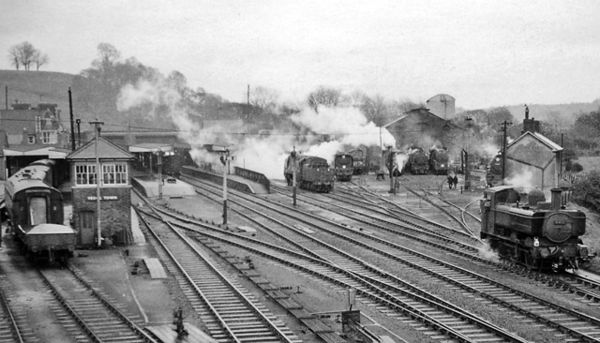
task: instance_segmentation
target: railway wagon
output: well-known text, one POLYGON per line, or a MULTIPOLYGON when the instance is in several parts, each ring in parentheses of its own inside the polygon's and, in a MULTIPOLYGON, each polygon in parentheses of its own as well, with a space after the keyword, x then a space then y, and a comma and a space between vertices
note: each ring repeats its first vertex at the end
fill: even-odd
POLYGON ((334 156, 334 168, 336 180, 343 181, 350 181, 352 176, 354 172, 353 163, 353 158, 351 155, 343 153, 339 153, 334 156))
POLYGON ((444 175, 448 173, 449 165, 449 157, 447 149, 443 148, 432 148, 429 153, 429 167, 432 174, 440 175, 444 175))
POLYGON ((534 269, 559 271, 568 268, 577 269, 581 263, 589 261, 589 249, 583 244, 580 238, 585 232, 586 218, 584 213, 578 210, 570 210, 562 206, 561 189, 555 188, 551 190, 552 194, 550 202, 546 202, 543 192, 536 190, 526 193, 520 193, 510 186, 499 186, 484 190, 484 198, 480 201, 481 215, 481 238, 489 241, 492 248, 498 251, 501 257, 509 259, 534 269))
POLYGON ((365 151, 362 149, 355 149, 348 151, 348 153, 347 154, 351 156, 353 160, 353 174, 356 175, 360 175, 365 173, 369 171, 368 170, 366 160, 365 151))
MULTIPOLYGON (((329 192, 333 189, 334 179, 334 173, 330 168, 326 159, 314 156, 296 155, 296 181, 299 186, 304 189, 317 192, 329 192)), ((292 185, 293 181, 294 159, 292 155, 291 155, 286 158, 284 165, 284 175, 288 185, 292 185)))
POLYGON ((57 259, 63 260, 73 255, 76 243, 76 232, 70 227, 64 225, 63 198, 59 190, 52 186, 54 164, 47 161, 36 161, 11 176, 5 184, 5 201, 10 227, 19 241, 23 244, 27 254, 53 261, 57 259))
POLYGON ((428 173, 429 169, 429 160, 427 154, 422 150, 424 149, 416 147, 410 149, 408 160, 404 167, 404 170, 409 172, 415 175, 423 175, 428 173))

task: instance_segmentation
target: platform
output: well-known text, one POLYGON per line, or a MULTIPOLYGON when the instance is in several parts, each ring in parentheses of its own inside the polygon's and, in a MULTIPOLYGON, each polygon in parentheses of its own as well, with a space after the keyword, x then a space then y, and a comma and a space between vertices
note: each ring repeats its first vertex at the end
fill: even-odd
POLYGON ((147 267, 150 273, 151 278, 154 279, 160 279, 167 278, 166 272, 165 271, 162 265, 158 259, 156 258, 144 258, 143 260, 147 267))
MULTIPOLYGON (((194 188, 189 184, 177 178, 174 183, 167 182, 166 176, 162 186, 162 196, 166 198, 175 197, 182 197, 196 194, 194 188)), ((141 176, 139 177, 135 177, 134 179, 144 191, 147 197, 152 198, 157 198, 159 195, 159 188, 158 179, 153 177, 145 176, 141 176)))

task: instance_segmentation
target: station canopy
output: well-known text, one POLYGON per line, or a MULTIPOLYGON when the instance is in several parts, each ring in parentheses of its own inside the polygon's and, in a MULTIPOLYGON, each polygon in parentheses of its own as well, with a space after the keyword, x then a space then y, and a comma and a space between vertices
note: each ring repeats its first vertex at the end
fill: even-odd
POLYGON ((129 153, 146 153, 167 152, 172 152, 174 149, 171 144, 157 143, 143 143, 129 146, 129 153))

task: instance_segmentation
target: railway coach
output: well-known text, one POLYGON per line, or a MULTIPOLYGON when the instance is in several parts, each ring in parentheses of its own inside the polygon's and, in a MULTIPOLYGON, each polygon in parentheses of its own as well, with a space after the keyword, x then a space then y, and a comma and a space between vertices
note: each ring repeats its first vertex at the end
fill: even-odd
POLYGON ((5 184, 5 198, 6 208, 11 229, 23 244, 27 253, 52 261, 58 259, 62 260, 72 256, 75 248, 76 240, 76 233, 71 227, 64 225, 63 199, 60 191, 52 185, 54 176, 54 162, 50 160, 41 160, 32 163, 11 176, 5 184))

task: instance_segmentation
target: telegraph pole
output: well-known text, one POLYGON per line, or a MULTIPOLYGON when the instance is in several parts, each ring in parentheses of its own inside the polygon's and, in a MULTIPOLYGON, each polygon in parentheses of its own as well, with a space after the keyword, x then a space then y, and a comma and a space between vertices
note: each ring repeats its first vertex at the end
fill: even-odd
MULTIPOLYGON (((102 174, 100 170, 100 164, 98 150, 98 142, 100 135, 101 127, 104 123, 97 120, 89 123, 95 126, 95 157, 96 163, 95 167, 96 175, 95 182, 96 180, 96 201, 97 209, 96 207, 97 231, 97 242, 98 248, 101 247, 101 243, 102 239, 101 234, 101 218, 100 214, 101 208, 101 200, 100 183, 102 174)), ((72 119, 70 123, 73 123, 72 119)), ((70 89, 69 92, 70 95, 70 89)))
POLYGON ((507 136, 507 126, 512 124, 512 123, 505 120, 501 125, 504 127, 502 128, 503 132, 502 153, 502 174, 501 176, 502 180, 502 184, 504 184, 504 180, 506 175, 506 162, 507 136))
POLYGON ((226 149, 221 157, 221 161, 224 165, 223 172, 223 215, 222 213, 223 219, 223 225, 227 225, 227 177, 229 166, 229 153, 230 153, 228 149, 226 149))
MULTIPOLYGON (((69 86, 68 90, 69 106, 70 117, 71 139, 71 146, 73 152, 76 149, 75 140, 74 120, 73 115, 72 96, 71 89, 69 86)), ((102 124, 104 123, 99 123, 102 124)))

